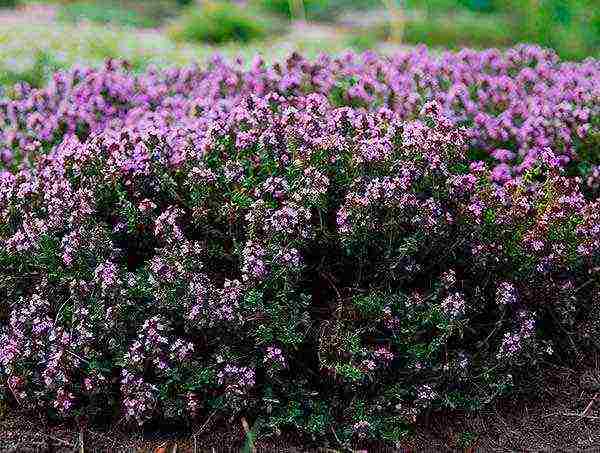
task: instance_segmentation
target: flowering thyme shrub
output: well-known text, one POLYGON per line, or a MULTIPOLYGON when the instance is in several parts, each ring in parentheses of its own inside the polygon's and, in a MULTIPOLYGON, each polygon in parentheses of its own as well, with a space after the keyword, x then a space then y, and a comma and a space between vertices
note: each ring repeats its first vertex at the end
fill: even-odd
MULTIPOLYGON (((10 405, 42 411, 53 417, 91 421, 116 413, 133 424, 161 420, 177 421, 246 415, 263 435, 292 427, 314 436, 328 436, 342 443, 369 437, 394 442, 404 436, 419 415, 436 408, 475 409, 518 386, 545 361, 568 356, 581 339, 563 335, 590 309, 600 250, 599 204, 584 197, 581 181, 565 175, 559 158, 546 149, 534 169, 500 187, 483 162, 471 162, 467 153, 468 135, 443 114, 440 104, 426 103, 417 120, 405 121, 403 115, 386 108, 369 111, 336 106, 320 93, 289 98, 274 92, 189 112, 184 96, 173 95, 160 114, 140 109, 113 111, 117 120, 88 125, 94 132, 84 141, 70 134, 46 154, 37 153, 34 164, 3 172, 0 179, 1 304, 0 376, 4 397, 10 405)), ((49 138, 57 133, 50 121, 37 120, 29 129, 49 138)), ((111 93, 127 104, 135 89, 111 93)))
MULTIPOLYGON (((514 147, 502 148, 444 98, 451 90, 416 89, 411 101, 397 97, 402 90, 415 88, 416 72, 404 81, 398 61, 365 56, 363 61, 322 59, 314 64, 294 57, 284 67, 255 64, 248 72, 216 60, 210 70, 186 69, 132 76, 113 62, 102 70, 79 70, 58 74, 48 89, 29 91, 21 85, 2 105, 5 170, 0 175, 0 380, 2 396, 10 405, 40 411, 58 419, 101 421, 112 414, 133 424, 246 416, 263 436, 289 428, 342 443, 369 438, 395 442, 407 433, 418 416, 433 409, 476 409, 511 391, 520 391, 544 361, 570 360, 581 347, 594 347, 593 332, 600 326, 598 285, 600 220, 594 159, 598 108, 597 62, 562 66, 537 48, 520 48, 503 55, 492 52, 447 54, 451 77, 475 75, 468 61, 499 58, 498 67, 484 67, 511 86, 513 64, 551 73, 521 87, 546 108, 541 118, 533 107, 522 114, 545 127, 510 129, 514 147), (576 134, 580 125, 586 130, 575 149, 588 167, 585 180, 573 176, 554 133, 576 134), (552 97, 568 95, 585 117, 557 116, 552 97), (502 179, 494 159, 507 162, 502 179)), ((492 97, 494 108, 517 109, 516 92, 509 99, 492 97)), ((434 59, 416 50, 409 68, 433 64, 434 59)))
POLYGON ((425 103, 434 100, 442 105, 445 114, 453 123, 467 127, 470 158, 487 160, 494 167, 493 178, 500 183, 519 176, 536 165, 545 147, 551 147, 564 165, 569 164, 570 172, 576 172, 588 177, 600 162, 598 147, 600 140, 600 63, 593 58, 581 63, 561 62, 552 51, 532 46, 520 46, 503 52, 493 49, 478 52, 468 49, 436 56, 421 48, 387 57, 366 53, 360 56, 349 54, 339 58, 323 56, 315 61, 309 61, 295 55, 286 61, 269 66, 257 58, 246 70, 239 64, 230 65, 216 58, 206 70, 195 67, 158 72, 153 69, 136 77, 119 64, 111 61, 103 70, 79 69, 55 75, 48 87, 36 91, 21 85, 13 90, 12 99, 0 102, 0 154, 3 161, 9 163, 25 154, 44 152, 61 141, 63 135, 77 133, 81 139, 116 122, 128 126, 157 117, 167 124, 179 123, 182 128, 195 127, 196 115, 212 116, 223 110, 230 110, 251 94, 262 97, 269 93, 279 94, 290 100, 299 99, 309 93, 322 93, 336 105, 375 110, 381 107, 388 107, 407 120, 415 119, 425 103))

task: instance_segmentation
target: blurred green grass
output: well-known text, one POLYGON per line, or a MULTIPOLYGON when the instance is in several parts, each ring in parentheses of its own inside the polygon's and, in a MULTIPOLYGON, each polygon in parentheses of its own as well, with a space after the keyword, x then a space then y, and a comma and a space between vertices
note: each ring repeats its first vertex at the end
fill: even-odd
MULTIPOLYGON (((306 19, 311 21, 334 22, 337 17, 341 14, 348 11, 363 11, 372 9, 381 8, 383 4, 381 0, 304 0, 303 5, 306 19)), ((290 0, 250 0, 251 4, 267 12, 281 16, 288 19, 293 16, 290 6, 290 0)))
POLYGON ((420 23, 408 23, 406 42, 422 42, 432 45, 442 45, 446 38, 449 47, 468 45, 475 47, 485 47, 496 41, 501 45, 511 45, 521 42, 529 42, 552 48, 564 59, 580 60, 589 56, 598 57, 600 53, 600 3, 596 0, 406 0, 406 8, 424 11, 425 16, 420 23))
MULTIPOLYGON (((107 58, 127 59, 135 70, 141 70, 152 64, 160 67, 201 62, 214 53, 220 53, 227 57, 243 56, 248 59, 259 53, 269 62, 299 51, 310 57, 322 52, 336 54, 348 49, 392 52, 398 49, 399 42, 390 42, 394 29, 382 0, 305 0, 304 4, 310 25, 300 27, 290 24, 289 0, 249 0, 247 5, 217 0, 209 0, 199 3, 194 0, 75 0, 54 0, 57 18, 40 23, 31 22, 26 16, 18 20, 0 20, 0 86, 23 80, 34 86, 42 85, 53 71, 76 64, 99 65, 107 58)), ((522 42, 531 42, 554 48, 563 59, 581 60, 589 56, 600 57, 600 9, 594 0, 406 0, 401 29, 402 45, 426 44, 437 49, 507 47, 522 42)), ((21 0, 21 4, 50 3, 43 0, 21 0)), ((11 10, 1 9, 2 15, 11 10)))
MULTIPOLYGON (((425 20, 419 17, 408 17, 402 25, 402 43, 413 45, 425 43, 429 46, 447 49, 457 49, 461 47, 480 48, 496 47, 500 48, 510 46, 518 43, 510 27, 506 26, 499 27, 499 21, 507 23, 507 18, 491 17, 489 15, 468 11, 448 13, 449 15, 432 17, 425 20)), ((392 25, 387 20, 371 24, 348 36, 348 44, 359 50, 365 50, 377 47, 378 43, 388 40, 392 33, 392 25)))
POLYGON ((19 5, 19 0, 0 0, 0 8, 13 8, 19 5))
POLYGON ((75 23, 85 20, 101 24, 108 24, 108 23, 131 27, 148 28, 158 27, 164 20, 166 16, 175 13, 174 3, 169 1, 165 2, 151 0, 146 3, 118 0, 104 0, 100 2, 88 0, 86 1, 77 1, 64 4, 58 9, 57 18, 59 21, 75 23))
POLYGON ((18 81, 26 81, 34 86, 41 86, 53 71, 79 65, 101 66, 107 58, 126 59, 135 71, 141 71, 150 65, 165 67, 203 62, 216 53, 231 59, 240 57, 249 62, 258 53, 267 61, 281 60, 296 50, 312 58, 321 52, 339 53, 348 47, 344 41, 331 39, 330 35, 305 36, 302 32, 291 32, 284 36, 271 36, 266 39, 243 44, 232 42, 216 45, 197 43, 176 42, 163 33, 135 30, 111 25, 58 23, 50 25, 16 23, 4 23, 0 28, 0 85, 12 84, 18 81))
POLYGON ((251 5, 240 5, 234 2, 212 1, 205 1, 202 6, 194 5, 184 10, 179 19, 169 27, 169 34, 174 40, 202 43, 209 43, 218 44, 235 41, 245 43, 264 38, 283 31, 283 26, 274 18, 251 5))

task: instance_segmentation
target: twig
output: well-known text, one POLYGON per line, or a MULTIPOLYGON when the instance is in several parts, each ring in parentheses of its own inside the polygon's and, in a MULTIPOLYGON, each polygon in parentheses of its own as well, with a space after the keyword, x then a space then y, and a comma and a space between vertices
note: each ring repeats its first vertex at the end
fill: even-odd
POLYGON ((558 415, 566 416, 570 416, 575 417, 584 418, 592 420, 600 420, 600 417, 594 416, 585 415, 584 413, 579 414, 577 413, 562 413, 558 415))
POLYGON ((556 416, 558 415, 568 417, 578 417, 574 420, 569 422, 564 425, 556 427, 546 434, 554 433, 559 427, 563 429, 576 423, 584 419, 595 420, 600 420, 600 417, 596 417, 587 415, 585 413, 591 405, 595 398, 595 396, 586 408, 583 413, 579 414, 575 413, 557 413, 549 414, 543 417, 556 416))
POLYGON ((77 358, 87 364, 91 363, 87 360, 83 358, 69 350, 66 350, 67 353, 77 358))
POLYGON ((597 398, 599 394, 598 392, 597 392, 588 404, 582 413, 582 417, 583 416, 587 415, 593 404, 597 398))
POLYGON ((558 450, 558 447, 548 439, 544 439, 541 435, 534 431, 532 431, 530 430, 529 432, 536 436, 539 439, 543 442, 547 442, 548 443, 554 448, 558 450))
POLYGON ((168 440, 166 441, 165 441, 159 445, 156 449, 156 451, 159 451, 164 449, 165 451, 166 449, 166 445, 168 444, 168 440))
POLYGON ((594 282, 594 279, 590 279, 584 283, 574 290, 573 294, 575 294, 581 290, 586 287, 590 284, 594 282))
POLYGON ((346 444, 342 443, 338 437, 336 433, 334 428, 332 427, 331 429, 334 436, 339 445, 345 448, 346 446, 346 444))
POLYGON ((343 300, 339 291, 335 285, 333 281, 330 276, 323 272, 320 272, 320 275, 326 279, 332 287, 336 293, 338 300, 341 303, 343 300))
POLYGON ((501 319, 495 323, 493 324, 495 325, 491 332, 490 333, 483 342, 486 346, 487 345, 489 340, 496 332, 501 326, 504 319, 505 312, 503 312, 502 315, 501 319))
POLYGON ((593 404, 599 395, 597 392, 581 414, 575 413, 553 413, 544 415, 543 418, 545 418, 553 416, 574 416, 582 418, 587 418, 593 420, 600 420, 600 417, 596 417, 587 415, 593 404))
POLYGON ((79 453, 84 453, 84 435, 83 430, 80 430, 79 437, 79 453))
POLYGON ((573 349, 575 356, 577 357, 579 356, 577 348, 570 332, 566 330, 564 326, 560 322, 551 308, 549 311, 554 321, 558 326, 565 334, 569 340, 573 349))
POLYGON ((47 437, 58 442, 71 448, 74 448, 74 445, 63 440, 59 438, 53 436, 49 434, 43 434, 47 437))
POLYGON ((20 401, 15 391, 12 386, 10 378, 7 382, 8 386, 9 389, 17 402, 17 404, 20 404, 20 401))
POLYGON ((195 442, 196 440, 196 436, 201 433, 205 429, 212 418, 216 413, 216 410, 214 410, 209 416, 207 420, 205 422, 192 436, 194 439, 195 442))
POLYGON ((71 295, 70 297, 65 300, 59 308, 57 312, 55 317, 54 324, 56 325, 57 322, 61 312, 65 305, 71 300, 73 296, 71 295))

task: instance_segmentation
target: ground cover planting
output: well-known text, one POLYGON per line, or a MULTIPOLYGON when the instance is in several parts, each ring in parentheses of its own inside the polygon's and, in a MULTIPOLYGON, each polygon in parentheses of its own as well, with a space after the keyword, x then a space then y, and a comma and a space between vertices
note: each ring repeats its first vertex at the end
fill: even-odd
POLYGON ((78 68, 57 74, 42 90, 17 84, 0 104, 0 144, 3 169, 0 178, 0 381, 6 406, 36 410, 53 419, 95 424, 108 418, 136 425, 245 418, 259 437, 292 429, 310 440, 344 446, 369 439, 393 445, 409 435, 419 417, 433 410, 477 410, 505 396, 531 391, 528 381, 550 363, 567 363, 583 351, 596 349, 594 333, 600 325, 600 207, 599 203, 600 65, 597 60, 563 64, 552 52, 530 45, 507 50, 464 51, 433 56, 423 48, 385 58, 371 53, 306 60, 297 55, 270 66, 256 58, 248 67, 214 58, 208 66, 130 73, 125 63, 109 61, 103 69, 78 68))

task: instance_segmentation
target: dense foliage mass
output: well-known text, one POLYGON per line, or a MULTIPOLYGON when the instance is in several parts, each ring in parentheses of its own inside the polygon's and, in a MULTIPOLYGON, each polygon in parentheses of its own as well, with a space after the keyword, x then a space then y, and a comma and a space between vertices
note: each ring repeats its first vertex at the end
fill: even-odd
POLYGON ((194 116, 202 112, 228 110, 251 93, 263 97, 269 93, 276 93, 292 100, 313 92, 327 96, 333 105, 372 109, 386 106, 407 120, 415 118, 424 103, 433 100, 440 103, 446 116, 455 123, 467 127, 471 157, 488 160, 494 164, 494 178, 501 182, 532 167, 545 147, 551 147, 563 162, 579 163, 580 158, 587 162, 600 163, 598 152, 600 112, 600 61, 592 59, 582 63, 560 62, 552 51, 530 46, 522 46, 503 52, 493 49, 479 52, 468 50, 434 56, 422 48, 388 57, 366 53, 361 56, 349 54, 335 60, 325 55, 313 62, 295 55, 284 63, 266 66, 258 57, 246 71, 241 65, 229 65, 217 58, 207 70, 194 67, 159 72, 152 70, 136 77, 114 62, 99 70, 81 68, 65 73, 57 73, 47 89, 31 90, 21 85, 12 95, 13 99, 0 103, 0 151, 5 162, 12 160, 13 154, 48 147, 60 142, 65 134, 77 133, 81 139, 118 121, 122 125, 132 124, 145 115, 165 116, 182 127, 193 126, 194 116))
POLYGON ((114 411, 132 422, 177 421, 246 415, 263 435, 291 427, 343 443, 363 437, 396 441, 406 434, 416 417, 433 408, 475 409, 520 386, 547 361, 567 360, 592 341, 599 319, 600 215, 597 168, 587 167, 587 179, 570 176, 569 160, 588 165, 597 149, 599 63, 592 60, 579 65, 559 63, 541 49, 524 47, 501 54, 497 51, 449 53, 437 60, 420 51, 388 59, 367 55, 362 59, 306 61, 295 57, 270 69, 257 62, 247 71, 215 61, 209 70, 183 69, 132 76, 112 63, 102 70, 79 70, 57 75, 48 89, 30 91, 20 86, 2 106, 5 171, 0 176, 0 308, 0 376, 6 402, 62 418, 96 419, 114 411))

